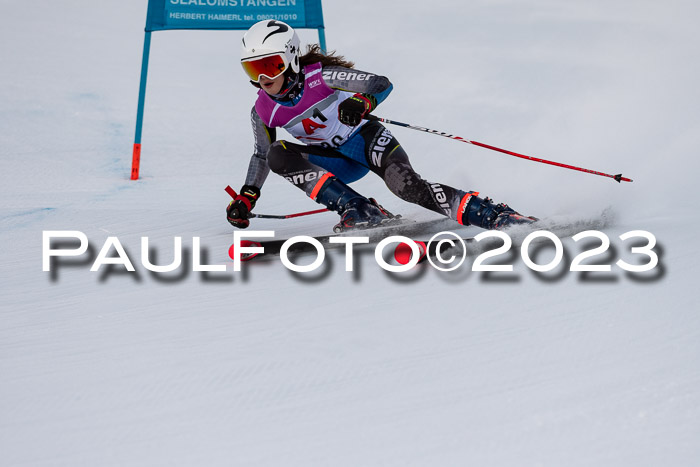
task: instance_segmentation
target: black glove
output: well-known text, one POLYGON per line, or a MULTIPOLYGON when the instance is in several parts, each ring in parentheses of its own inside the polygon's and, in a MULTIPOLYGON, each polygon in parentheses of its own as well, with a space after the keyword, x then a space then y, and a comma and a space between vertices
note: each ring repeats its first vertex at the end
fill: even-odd
POLYGON ((230 202, 226 210, 228 222, 235 227, 243 229, 248 227, 250 223, 249 221, 250 213, 254 207, 260 195, 260 189, 256 187, 248 185, 244 185, 235 199, 230 202))
POLYGON ((338 117, 341 123, 351 126, 355 126, 359 124, 363 118, 367 115, 376 107, 377 103, 376 98, 370 94, 364 94, 358 93, 341 102, 338 107, 338 117))

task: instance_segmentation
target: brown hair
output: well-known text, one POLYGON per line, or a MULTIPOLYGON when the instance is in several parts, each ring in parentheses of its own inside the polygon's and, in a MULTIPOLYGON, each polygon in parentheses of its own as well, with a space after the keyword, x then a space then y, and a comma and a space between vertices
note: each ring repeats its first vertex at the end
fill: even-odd
POLYGON ((335 51, 324 54, 318 44, 309 44, 306 53, 300 57, 300 63, 301 67, 307 66, 314 63, 321 62, 323 67, 330 66, 340 66, 350 68, 354 68, 354 63, 345 59, 344 56, 336 55, 335 51))

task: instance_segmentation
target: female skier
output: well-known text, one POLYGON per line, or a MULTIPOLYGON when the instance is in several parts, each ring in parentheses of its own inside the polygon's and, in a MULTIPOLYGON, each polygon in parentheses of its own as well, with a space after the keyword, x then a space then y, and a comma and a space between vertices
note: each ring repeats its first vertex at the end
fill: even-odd
POLYGON ((281 21, 264 20, 252 26, 242 38, 241 63, 253 86, 259 88, 257 99, 251 113, 255 143, 245 182, 238 195, 227 207, 227 219, 235 227, 248 228, 250 214, 261 194, 261 188, 270 170, 282 176, 302 190, 315 201, 340 214, 340 221, 334 231, 372 227, 389 221, 391 216, 372 199, 365 198, 347 185, 372 171, 383 179, 390 191, 402 199, 446 216, 463 225, 473 225, 487 229, 498 229, 509 225, 535 222, 535 218, 522 216, 506 205, 478 197, 478 192, 468 192, 422 179, 413 169, 406 153, 389 131, 378 122, 366 120, 368 116, 389 94, 393 87, 388 78, 354 69, 354 64, 335 54, 323 55, 317 45, 309 46, 305 55, 301 54, 299 37, 291 27, 281 21), (305 145, 276 140, 276 130, 280 126, 305 145))

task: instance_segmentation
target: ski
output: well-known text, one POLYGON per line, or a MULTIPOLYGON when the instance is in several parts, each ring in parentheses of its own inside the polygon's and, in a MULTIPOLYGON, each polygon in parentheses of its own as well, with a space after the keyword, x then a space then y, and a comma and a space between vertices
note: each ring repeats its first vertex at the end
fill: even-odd
MULTIPOLYGON (((410 238, 422 236, 442 230, 447 230, 454 227, 454 222, 447 219, 441 219, 426 221, 417 221, 407 220, 402 218, 399 222, 367 229, 360 229, 331 234, 316 236, 310 236, 320 242, 326 250, 345 248, 345 244, 339 243, 331 243, 331 238, 358 236, 364 236, 369 237, 369 244, 375 244, 388 237, 398 235, 410 238)), ((279 256, 282 246, 289 238, 262 241, 246 240, 241 240, 241 247, 264 247, 264 253, 243 253, 240 261, 258 261, 279 256)), ((288 249, 290 253, 295 254, 315 252, 315 248, 312 244, 305 242, 298 242, 288 249)), ((229 255, 232 259, 234 244, 229 249, 229 255)))
MULTIPOLYGON (((422 263, 430 260, 439 262, 438 256, 444 258, 462 254, 462 244, 470 244, 469 254, 479 254, 491 248, 487 242, 479 246, 473 237, 456 236, 440 237, 440 239, 449 239, 454 242, 429 241, 435 233, 448 231, 454 233, 455 223, 448 219, 440 219, 425 221, 415 221, 401 218, 398 222, 367 229, 357 229, 343 232, 311 237, 319 241, 325 250, 345 248, 345 243, 331 243, 331 239, 339 237, 364 236, 369 237, 369 243, 359 245, 363 247, 378 243, 389 236, 404 236, 417 242, 421 250, 421 255, 418 262, 422 263)), ((585 230, 604 228, 614 223, 614 216, 609 209, 605 209, 600 215, 589 218, 577 218, 557 217, 541 220, 534 224, 528 225, 514 226, 506 230, 515 245, 519 245, 529 233, 539 230, 551 231, 561 237, 568 237, 585 230)), ((286 238, 259 241, 249 240, 241 240, 241 247, 264 247, 264 253, 242 253, 241 261, 263 261, 278 257, 282 247, 290 238, 286 238)), ((408 245, 398 244, 394 252, 394 259, 400 264, 406 264, 412 259, 412 251, 408 245)), ((312 244, 305 242, 298 242, 289 248, 289 254, 315 253, 316 249, 312 244)), ((233 259, 233 244, 229 250, 229 256, 233 259)))
MULTIPOLYGON (((606 208, 598 215, 587 218, 564 216, 558 216, 542 219, 533 224, 513 226, 505 230, 515 246, 520 245, 530 233, 540 230, 546 230, 556 234, 560 238, 567 238, 583 231, 604 229, 614 224, 615 216, 610 208, 606 208)), ((440 258, 447 259, 453 256, 460 256, 464 254, 464 247, 468 247, 468 255, 478 255, 492 248, 492 244, 485 242, 480 245, 474 237, 463 237, 459 238, 450 236, 442 237, 437 241, 429 242, 420 235, 412 239, 419 245, 421 255, 418 264, 426 262, 440 263, 440 258), (443 239, 449 239, 453 242, 439 242, 443 239)), ((407 244, 400 244, 394 252, 394 259, 400 264, 407 264, 412 257, 412 251, 407 244)), ((451 230, 449 225, 444 230, 451 230)))

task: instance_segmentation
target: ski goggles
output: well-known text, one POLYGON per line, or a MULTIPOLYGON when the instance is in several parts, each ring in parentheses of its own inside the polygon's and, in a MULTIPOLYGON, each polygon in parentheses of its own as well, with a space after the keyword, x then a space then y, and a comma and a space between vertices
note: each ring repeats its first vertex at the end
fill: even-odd
POLYGON ((243 68, 246 73, 253 82, 258 83, 262 75, 270 79, 274 79, 283 73, 287 68, 288 64, 283 54, 276 54, 260 58, 256 58, 244 61, 241 62, 243 68))

